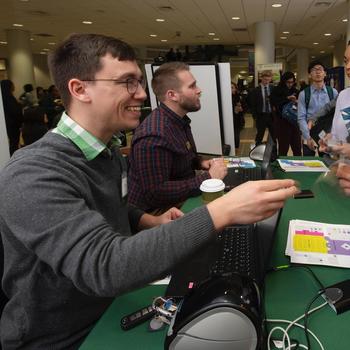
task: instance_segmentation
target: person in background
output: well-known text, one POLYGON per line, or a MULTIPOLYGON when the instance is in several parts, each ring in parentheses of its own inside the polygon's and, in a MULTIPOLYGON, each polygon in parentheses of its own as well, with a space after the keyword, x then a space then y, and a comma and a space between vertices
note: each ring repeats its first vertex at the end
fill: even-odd
POLYGON ((48 121, 48 128, 50 129, 54 126, 55 122, 55 119, 63 113, 64 107, 62 103, 61 97, 59 92, 55 85, 51 85, 48 89, 48 91, 46 95, 42 98, 40 105, 45 111, 48 121))
POLYGON ((286 119, 282 117, 283 106, 290 102, 297 102, 298 91, 295 86, 295 75, 291 72, 284 72, 278 85, 272 90, 271 97, 271 102, 274 108, 274 126, 276 135, 278 142, 278 156, 286 156, 290 146, 294 156, 301 156, 301 139, 298 125, 293 124, 286 119))
POLYGON ((272 108, 271 104, 270 97, 273 87, 271 83, 272 79, 272 75, 271 71, 265 71, 261 72, 261 81, 259 85, 250 92, 249 103, 253 117, 256 121, 257 134, 255 140, 256 146, 262 142, 266 128, 268 128, 271 137, 275 140, 274 130, 273 127, 272 108))
POLYGON ((117 296, 136 289, 165 276, 178 264, 205 246, 214 243, 217 234, 226 226, 256 222, 272 215, 284 205, 285 200, 298 192, 294 180, 270 180, 249 182, 237 187, 220 198, 185 215, 175 208, 160 216, 153 216, 127 205, 127 173, 126 163, 119 150, 117 134, 121 130, 132 130, 139 124, 140 109, 146 97, 142 73, 136 62, 135 54, 131 46, 115 38, 94 34, 76 34, 63 41, 49 57, 50 72, 61 94, 66 109, 56 129, 48 132, 38 141, 17 151, 0 173, 0 231, 4 250, 4 271, 2 287, 9 300, 1 316, 0 335, 2 346, 6 349, 78 349, 84 339, 117 296), (132 235, 131 227, 142 231, 132 235))
POLYGON ((30 107, 25 109, 23 113, 22 137, 24 142, 24 146, 29 145, 38 140, 48 131, 47 122, 47 118, 44 109, 39 106, 34 107, 30 107))
POLYGON ((302 91, 300 93, 298 99, 298 122, 299 128, 302 134, 303 144, 303 156, 314 156, 317 145, 315 141, 311 138, 308 123, 309 117, 313 115, 332 99, 337 97, 338 93, 334 88, 328 87, 325 85, 324 80, 326 76, 326 69, 322 62, 318 61, 312 61, 308 67, 309 76, 312 83, 311 86, 307 87, 302 91), (310 98, 305 98, 307 93, 310 98))
POLYGON ((182 62, 172 62, 161 65, 155 72, 152 81, 152 88, 160 104, 142 123, 135 131, 132 139, 131 152, 129 158, 130 163, 129 176, 129 203, 149 212, 161 212, 172 206, 180 206, 183 201, 192 196, 200 195, 199 187, 204 180, 211 178, 223 179, 227 173, 227 169, 223 159, 211 160, 204 160, 198 156, 190 125, 191 120, 186 113, 198 111, 201 107, 200 100, 201 89, 197 86, 195 78, 191 73, 188 65, 182 62), (201 170, 197 174, 196 170, 201 170))
POLYGON ((36 100, 33 93, 34 89, 32 84, 25 84, 23 87, 24 92, 20 95, 19 100, 23 107, 23 109, 30 107, 32 107, 36 104, 36 100))
POLYGON ((306 80, 300 80, 299 83, 300 91, 302 91, 309 85, 304 81, 306 80))
MULTIPOLYGON (((320 147, 320 151, 328 153, 329 152, 335 153, 350 158, 350 88, 347 88, 340 92, 336 103, 334 116, 333 120, 331 133, 327 135, 319 141, 320 147), (334 143, 331 148, 327 145, 330 139, 333 139, 334 143)), ((344 53, 344 66, 346 74, 350 79, 350 40, 344 53)))
POLYGON ((22 106, 17 100, 13 94, 15 89, 14 83, 10 80, 6 79, 1 81, 1 89, 5 119, 7 135, 9 140, 9 151, 11 156, 19 147, 20 129, 23 121, 22 106))
POLYGON ((233 117, 234 131, 235 145, 236 151, 239 147, 240 145, 240 133, 242 129, 243 129, 245 124, 244 113, 242 102, 242 99, 237 86, 234 82, 231 82, 232 103, 233 107, 233 117))
POLYGON ((39 106, 40 104, 41 106, 41 101, 42 101, 46 94, 46 92, 43 87, 39 86, 36 89, 36 93, 39 106))

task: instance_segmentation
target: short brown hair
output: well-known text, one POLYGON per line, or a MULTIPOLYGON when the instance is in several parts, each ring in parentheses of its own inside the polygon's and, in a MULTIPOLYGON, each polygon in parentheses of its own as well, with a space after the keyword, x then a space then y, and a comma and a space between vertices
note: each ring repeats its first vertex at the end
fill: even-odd
POLYGON ((152 83, 152 88, 159 101, 164 101, 166 92, 170 89, 176 90, 180 88, 181 83, 178 77, 178 73, 181 71, 189 71, 189 67, 186 63, 177 61, 175 62, 169 62, 161 65, 155 72, 153 76, 152 83))
POLYGON ((272 73, 271 70, 265 70, 261 72, 261 77, 272 77, 272 73))
POLYGON ((113 37, 95 34, 73 34, 57 47, 57 48, 49 57, 49 66, 52 77, 59 91, 64 104, 67 110, 71 101, 71 97, 68 87, 68 83, 73 77, 81 80, 87 80, 94 79, 97 72, 102 69, 101 58, 109 54, 114 58, 118 58, 121 61, 135 61, 136 58, 134 50, 126 43, 113 37))

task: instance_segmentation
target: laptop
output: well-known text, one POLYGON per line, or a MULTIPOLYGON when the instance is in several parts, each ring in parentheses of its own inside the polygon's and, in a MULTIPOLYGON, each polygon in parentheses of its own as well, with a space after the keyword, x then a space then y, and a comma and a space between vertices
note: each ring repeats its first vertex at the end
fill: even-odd
POLYGON ((279 218, 281 211, 277 211, 272 217, 251 225, 236 225, 225 229, 220 233, 215 241, 202 248, 189 258, 175 267, 171 274, 171 278, 165 294, 166 297, 181 298, 185 296, 193 288, 199 285, 211 277, 220 275, 224 276, 231 275, 226 271, 218 271, 218 264, 222 269, 222 264, 230 257, 230 253, 227 248, 223 246, 222 241, 226 235, 231 235, 231 239, 235 246, 231 251, 236 252, 238 246, 238 258, 242 260, 238 262, 238 266, 232 266, 231 261, 229 268, 233 271, 232 275, 233 279, 235 274, 247 276, 254 280, 258 286, 262 286, 266 273, 269 268, 269 264, 272 247, 279 218), (237 234, 237 231, 245 230, 243 235, 237 234), (249 261, 247 262, 247 256, 249 256, 249 261), (250 264, 249 269, 246 263, 250 264), (248 233, 247 237, 244 233, 248 233), (244 242, 248 239, 249 242, 244 242))
POLYGON ((264 151, 262 160, 261 167, 247 168, 229 168, 226 176, 223 180, 225 184, 225 190, 230 190, 235 187, 239 185, 248 181, 260 180, 273 178, 271 167, 271 162, 276 159, 276 146, 271 136, 269 135, 264 151))

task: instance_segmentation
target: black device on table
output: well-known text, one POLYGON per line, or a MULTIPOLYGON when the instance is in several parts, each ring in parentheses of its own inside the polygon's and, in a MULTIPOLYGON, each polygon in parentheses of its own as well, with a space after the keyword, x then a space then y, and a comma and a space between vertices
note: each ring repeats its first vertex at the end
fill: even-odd
POLYGON ((215 243, 207 246, 175 269, 166 292, 167 297, 183 298, 170 327, 165 342, 165 349, 174 349, 179 350, 197 347, 201 349, 228 349, 232 350, 243 349, 258 349, 262 343, 262 320, 263 316, 260 292, 268 266, 273 241, 280 213, 254 225, 245 225, 226 228, 218 237, 215 243))
MULTIPOLYGON (((223 180, 225 184, 225 190, 227 191, 239 185, 248 181, 260 180, 265 179, 271 179, 274 177, 272 175, 271 164, 276 158, 276 145, 269 134, 268 140, 266 144, 262 144, 256 147, 257 148, 262 146, 264 147, 264 151, 261 157, 262 162, 261 167, 245 168, 236 167, 232 168, 228 168, 228 173, 223 180)), ((253 149, 251 153, 255 151, 253 149)))

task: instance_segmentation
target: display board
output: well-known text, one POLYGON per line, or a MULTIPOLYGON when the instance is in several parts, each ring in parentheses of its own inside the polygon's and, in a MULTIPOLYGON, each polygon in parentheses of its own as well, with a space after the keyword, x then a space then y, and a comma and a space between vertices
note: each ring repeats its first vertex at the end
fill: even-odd
MULTIPOLYGON (((227 143, 231 145, 231 155, 234 154, 234 144, 233 121, 230 76, 229 64, 225 63, 221 68, 225 73, 222 78, 220 74, 220 64, 210 63, 203 64, 197 63, 189 63, 190 70, 202 91, 201 100, 201 110, 187 114, 191 120, 191 128, 198 152, 206 154, 217 155, 222 155, 222 144, 227 143), (225 99, 221 94, 222 89, 224 91, 225 99), (225 112, 225 119, 223 115, 223 109, 225 112), (227 132, 223 132, 226 128, 227 123, 227 132)), ((153 73, 159 66, 155 64, 147 64, 145 67, 147 78, 149 88, 150 87, 153 73)), ((151 88, 149 90, 152 110, 158 106, 158 102, 151 88)))
POLYGON ((1 91, 1 86, 0 89, 0 170, 10 158, 9 149, 8 139, 6 129, 5 118, 3 106, 2 96, 1 91))

